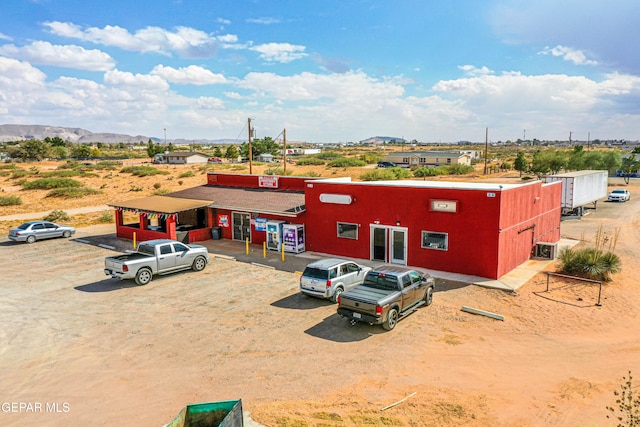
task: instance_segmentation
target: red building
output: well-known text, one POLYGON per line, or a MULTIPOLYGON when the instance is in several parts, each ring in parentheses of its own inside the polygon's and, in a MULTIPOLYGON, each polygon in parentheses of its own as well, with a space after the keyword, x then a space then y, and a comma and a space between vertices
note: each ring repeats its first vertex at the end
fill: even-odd
POLYGON ((212 238, 212 228, 219 231, 219 237, 261 245, 268 240, 267 223, 274 222, 303 225, 306 250, 346 257, 367 259, 498 279, 530 258, 534 247, 539 242, 557 243, 560 237, 561 197, 561 182, 545 184, 539 181, 522 184, 506 184, 424 181, 352 182, 348 179, 325 179, 209 173, 206 185, 180 191, 158 199, 149 198, 112 205, 119 211, 133 209, 141 218, 132 224, 123 224, 122 215, 117 215, 117 236, 129 238, 136 229, 146 238, 166 237, 190 242, 212 238), (149 225, 154 216, 163 219, 158 225, 149 225))
POLYGON ((426 181, 347 182, 328 179, 308 182, 305 191, 306 210, 307 250, 390 263, 395 263, 492 278, 499 278, 530 258, 536 242, 557 242, 560 237, 560 217, 561 185, 547 184, 537 181, 524 184, 502 184, 426 181))

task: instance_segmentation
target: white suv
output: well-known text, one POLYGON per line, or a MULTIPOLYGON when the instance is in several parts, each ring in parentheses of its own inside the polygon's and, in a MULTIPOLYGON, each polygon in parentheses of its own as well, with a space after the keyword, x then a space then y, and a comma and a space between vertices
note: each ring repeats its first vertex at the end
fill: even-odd
POLYGON ((366 275, 371 269, 370 267, 362 266, 352 261, 334 258, 329 258, 325 259, 321 259, 310 264, 306 267, 300 278, 300 291, 304 294, 312 296, 330 299, 336 303, 340 294, 344 291, 362 283, 366 275))

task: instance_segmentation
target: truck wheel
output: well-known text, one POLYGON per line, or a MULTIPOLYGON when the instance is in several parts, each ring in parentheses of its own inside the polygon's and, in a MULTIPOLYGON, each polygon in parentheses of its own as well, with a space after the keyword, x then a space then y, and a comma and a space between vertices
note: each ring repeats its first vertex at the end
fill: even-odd
POLYGON ((205 268, 206 264, 206 261, 204 257, 198 257, 194 260, 191 268, 195 271, 201 271, 205 268))
POLYGON ((428 287, 425 294, 424 299, 426 305, 428 306, 432 304, 433 300, 433 289, 432 287, 428 287))
POLYGON ((135 280, 136 284, 140 285, 144 285, 148 284, 151 280, 152 278, 152 274, 150 270, 146 268, 143 268, 138 271, 135 277, 135 280))
POLYGON ((337 287, 335 291, 332 300, 335 303, 337 303, 339 298, 343 291, 344 290, 340 287, 337 287))
POLYGON ((65 238, 69 238, 71 236, 71 232, 69 231, 64 231, 62 237, 65 238))
POLYGON ((393 308, 389 310, 388 314, 387 319, 382 325, 385 330, 390 330, 394 329, 398 321, 398 312, 396 308, 393 308))

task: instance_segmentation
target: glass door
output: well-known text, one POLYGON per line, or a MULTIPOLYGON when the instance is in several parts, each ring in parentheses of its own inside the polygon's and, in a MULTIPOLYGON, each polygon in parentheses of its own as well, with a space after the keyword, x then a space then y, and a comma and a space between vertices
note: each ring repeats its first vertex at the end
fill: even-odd
POLYGON ((391 228, 391 243, 390 258, 390 262, 403 265, 406 265, 407 246, 406 243, 406 229, 391 228))
POLYGON ((387 246, 387 227, 377 227, 373 226, 371 236, 371 259, 386 262, 387 246))
POLYGON ((250 230, 251 232, 250 219, 250 214, 246 213, 242 213, 234 212, 232 216, 233 236, 233 240, 237 240, 244 241, 248 238, 251 242, 250 230))

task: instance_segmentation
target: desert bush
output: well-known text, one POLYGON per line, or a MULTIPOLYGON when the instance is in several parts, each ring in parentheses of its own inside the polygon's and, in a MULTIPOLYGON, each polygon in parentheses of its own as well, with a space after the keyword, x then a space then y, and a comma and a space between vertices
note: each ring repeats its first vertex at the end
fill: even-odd
POLYGON ((459 175, 471 173, 474 171, 474 168, 471 166, 459 164, 455 164, 453 165, 449 165, 443 166, 447 169, 448 173, 448 174, 455 175, 459 175))
POLYGON ((329 162, 326 166, 335 168, 344 167, 359 167, 367 165, 365 162, 357 158, 353 158, 339 157, 329 162))
POLYGON ((428 177, 433 176, 444 175, 448 174, 448 170, 444 166, 434 167, 423 167, 416 168, 413 173, 415 177, 428 177))
POLYGON ((131 192, 139 192, 144 190, 144 188, 139 186, 132 185, 129 190, 131 192))
MULTIPOLYGON (((617 427, 635 427, 640 426, 640 396, 636 392, 632 382, 632 375, 630 370, 627 377, 622 377, 623 381, 619 391, 614 391, 614 395, 616 396, 615 407, 611 406, 607 406, 606 408, 618 422, 617 427)), ((606 418, 611 418, 608 414, 606 418)))
POLYGON ((103 223, 113 222, 113 217, 112 213, 108 212, 104 212, 98 219, 98 222, 103 223))
POLYGON ((14 164, 0 164, 0 170, 12 170, 17 169, 17 166, 14 164))
POLYGON ((365 153, 360 155, 360 159, 368 164, 376 164, 384 159, 384 155, 382 153, 372 152, 368 152, 370 153, 365 153))
POLYGON ((193 172, 191 171, 187 171, 180 174, 179 174, 178 178, 186 178, 193 177, 195 176, 193 172))
POLYGON ((90 195, 100 194, 103 192, 101 191, 85 187, 66 187, 62 188, 58 188, 54 189, 47 194, 47 197, 72 198, 81 198, 90 195))
POLYGON ((312 165, 323 165, 325 164, 325 160, 315 157, 309 157, 307 158, 302 158, 298 160, 296 160, 296 164, 299 166, 312 165))
POLYGON ((313 156, 317 157, 316 158, 327 160, 335 159, 343 156, 340 155, 340 154, 334 151, 326 151, 313 156))
POLYGON ((67 177, 78 176, 82 174, 82 173, 76 170, 72 169, 66 169, 62 170, 59 170, 43 172, 39 174, 39 176, 44 177, 67 177))
POLYGON ((395 174, 390 169, 392 168, 376 169, 364 173, 359 176, 362 181, 376 181, 389 180, 393 180, 397 179, 395 174))
POLYGON ((21 169, 17 168, 19 169, 14 170, 12 174, 11 179, 14 179, 23 178, 32 174, 28 171, 21 169))
POLYGON ((149 166, 126 166, 119 171, 122 173, 130 173, 133 175, 143 177, 148 176, 159 175, 157 174, 167 175, 171 172, 164 170, 160 170, 156 168, 149 166))
POLYGON ((162 184, 157 182, 153 184, 153 188, 157 190, 161 188, 162 184))
POLYGON ((27 182, 23 185, 23 189, 47 189, 62 188, 81 187, 84 185, 80 182, 69 178, 41 178, 33 181, 27 182))
POLYGON ((602 228, 599 228, 596 235, 595 247, 590 247, 573 250, 570 248, 562 248, 558 256, 560 271, 567 274, 599 281, 611 281, 611 274, 621 271, 621 259, 613 252, 617 238, 617 231, 614 238, 611 239, 603 233, 602 228), (607 244, 609 245, 608 250, 604 250, 607 244))
POLYGON ((69 215, 65 212, 61 210, 55 210, 51 212, 48 215, 43 218, 46 221, 56 222, 57 221, 69 221, 70 219, 69 215))
POLYGON ((21 205, 22 201, 20 197, 16 196, 0 196, 0 206, 12 206, 21 205))
POLYGON ((160 195, 158 196, 166 195, 172 192, 168 189, 158 189, 152 193, 155 195, 160 195))

